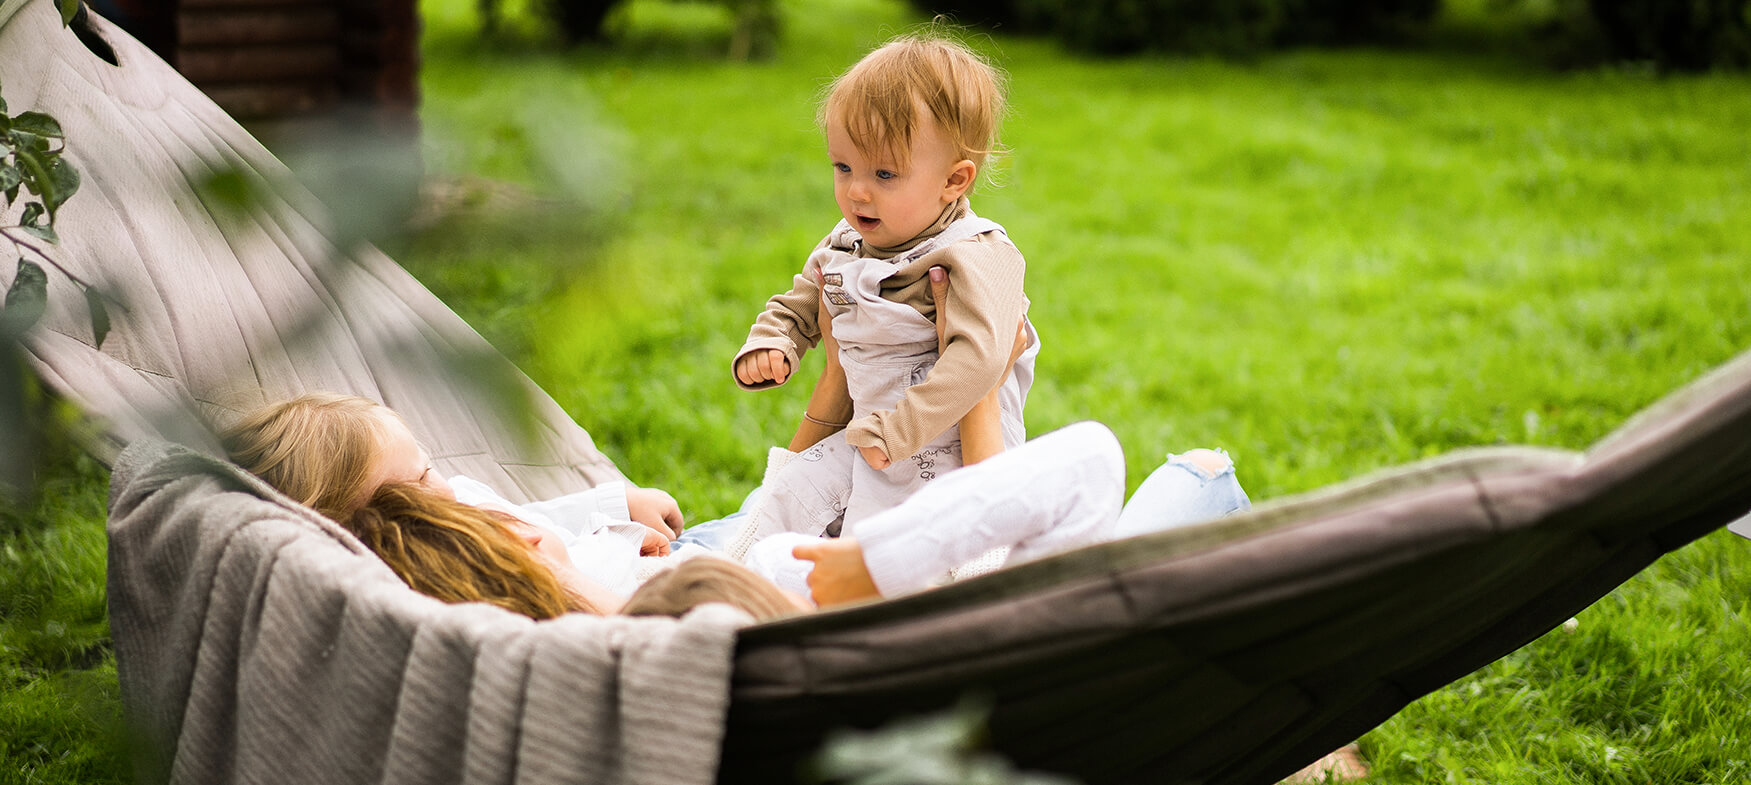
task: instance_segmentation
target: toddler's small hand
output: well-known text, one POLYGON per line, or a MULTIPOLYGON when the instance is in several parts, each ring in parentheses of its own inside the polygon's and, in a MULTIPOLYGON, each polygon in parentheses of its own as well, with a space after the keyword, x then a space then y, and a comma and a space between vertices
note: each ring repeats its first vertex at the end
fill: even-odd
POLYGON ((883 449, 879 447, 858 447, 859 452, 865 461, 873 468, 883 471, 891 465, 891 461, 883 449))
POLYGON ((671 547, 669 538, 662 533, 653 529, 648 529, 644 532, 644 536, 640 551, 640 556, 665 556, 669 555, 671 547))
POLYGON ((776 350, 753 351, 737 361, 736 376, 743 384, 752 385, 768 381, 773 381, 781 384, 785 382, 790 374, 789 362, 783 352, 776 350))

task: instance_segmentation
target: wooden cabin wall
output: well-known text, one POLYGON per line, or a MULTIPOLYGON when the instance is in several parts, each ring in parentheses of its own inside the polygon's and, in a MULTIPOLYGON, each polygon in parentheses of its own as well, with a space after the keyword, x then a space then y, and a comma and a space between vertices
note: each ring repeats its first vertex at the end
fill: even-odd
POLYGON ((418 105, 418 21, 415 0, 110 0, 93 6, 113 12, 131 33, 148 45, 233 115, 245 121, 310 119, 343 110, 350 118, 365 117, 385 131, 413 129, 418 105))

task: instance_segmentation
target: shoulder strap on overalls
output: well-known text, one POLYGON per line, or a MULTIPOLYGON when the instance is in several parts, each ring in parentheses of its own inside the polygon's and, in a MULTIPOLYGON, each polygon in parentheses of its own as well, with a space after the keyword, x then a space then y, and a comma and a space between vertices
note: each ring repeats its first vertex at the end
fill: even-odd
POLYGON ((942 232, 898 256, 893 261, 896 270, 906 267, 929 253, 987 232, 1005 233, 1002 226, 993 221, 969 213, 945 227, 942 232))

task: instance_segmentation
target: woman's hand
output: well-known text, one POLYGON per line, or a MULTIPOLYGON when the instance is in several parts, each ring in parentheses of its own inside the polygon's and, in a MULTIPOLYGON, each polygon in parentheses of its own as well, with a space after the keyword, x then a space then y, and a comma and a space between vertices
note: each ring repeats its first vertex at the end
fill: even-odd
POLYGON ((629 518, 665 535, 669 541, 681 535, 685 525, 684 518, 674 498, 666 492, 656 488, 639 488, 628 485, 625 492, 629 518))
POLYGON ((880 593, 864 561, 862 549, 855 537, 835 538, 793 547, 792 557, 813 562, 815 566, 807 578, 813 600, 820 608, 879 597, 880 593))

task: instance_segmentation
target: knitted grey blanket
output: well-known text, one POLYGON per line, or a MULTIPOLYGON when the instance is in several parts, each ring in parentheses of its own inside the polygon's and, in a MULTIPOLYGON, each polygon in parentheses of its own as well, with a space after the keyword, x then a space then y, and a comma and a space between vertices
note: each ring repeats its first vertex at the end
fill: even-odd
POLYGON ((160 442, 139 442, 122 452, 112 477, 108 589, 113 638, 126 713, 141 738, 141 780, 183 783, 603 783, 700 785, 713 781, 719 757, 735 628, 748 618, 724 606, 707 606, 680 620, 573 615, 542 623, 485 605, 448 605, 413 592, 342 528, 296 504, 229 464, 160 442))

